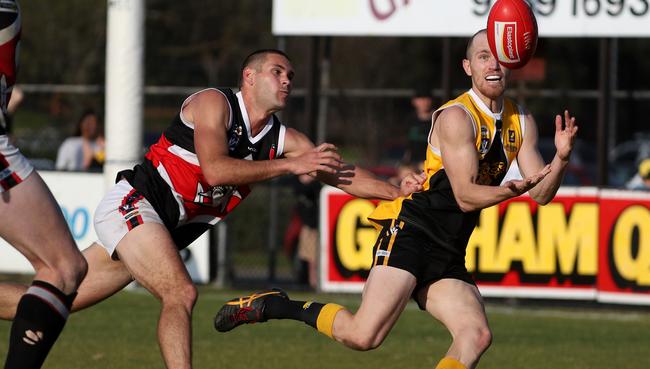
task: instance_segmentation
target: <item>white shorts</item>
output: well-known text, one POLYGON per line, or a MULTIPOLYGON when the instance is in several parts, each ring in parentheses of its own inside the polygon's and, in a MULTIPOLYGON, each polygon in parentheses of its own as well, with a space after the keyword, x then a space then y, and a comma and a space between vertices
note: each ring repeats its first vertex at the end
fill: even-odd
POLYGON ((151 222, 163 224, 163 222, 151 204, 124 179, 116 184, 104 197, 100 202, 95 212, 94 219, 94 227, 99 240, 98 243, 105 248, 111 257, 115 257, 114 253, 118 244, 125 235, 132 229, 141 224, 151 222))
POLYGON ((18 149, 9 142, 9 138, 5 135, 0 135, 0 193, 4 192, 9 190, 23 181, 32 173, 34 169, 28 159, 22 155, 18 149))

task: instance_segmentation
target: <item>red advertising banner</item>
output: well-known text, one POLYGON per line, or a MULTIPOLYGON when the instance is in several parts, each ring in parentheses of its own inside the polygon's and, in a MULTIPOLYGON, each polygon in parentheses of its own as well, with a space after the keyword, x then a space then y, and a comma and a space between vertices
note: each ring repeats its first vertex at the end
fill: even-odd
POLYGON ((331 291, 360 292, 367 277, 372 263, 372 250, 377 233, 375 229, 367 219, 367 217, 379 202, 355 198, 342 191, 332 187, 325 187, 321 190, 320 205, 320 232, 321 242, 319 267, 320 271, 319 287, 325 291, 331 291))
POLYGON ((597 286, 598 292, 598 301, 650 305, 650 193, 644 192, 605 190, 600 192, 600 220, 599 237, 600 241, 597 286))
MULTIPOLYGON (((484 296, 578 299, 625 303, 650 304, 650 194, 627 191, 603 191, 593 188, 562 188, 550 204, 540 206, 527 196, 519 197, 482 211, 478 224, 467 245, 466 264, 484 296)), ((366 218, 377 204, 373 201, 358 199, 332 188, 325 188, 321 194, 321 229, 320 286, 323 291, 361 291, 372 262, 372 250, 377 232, 366 218)))

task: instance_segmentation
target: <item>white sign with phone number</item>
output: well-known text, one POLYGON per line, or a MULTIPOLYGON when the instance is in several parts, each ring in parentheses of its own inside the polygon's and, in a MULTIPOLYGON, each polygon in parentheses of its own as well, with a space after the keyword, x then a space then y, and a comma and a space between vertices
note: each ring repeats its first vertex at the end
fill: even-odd
MULTIPOLYGON (((497 0, 289 0, 273 0, 273 34, 280 35, 388 36, 469 36, 486 25, 489 10, 497 0)), ((650 37, 650 0, 529 0, 537 18, 541 37, 650 37)))

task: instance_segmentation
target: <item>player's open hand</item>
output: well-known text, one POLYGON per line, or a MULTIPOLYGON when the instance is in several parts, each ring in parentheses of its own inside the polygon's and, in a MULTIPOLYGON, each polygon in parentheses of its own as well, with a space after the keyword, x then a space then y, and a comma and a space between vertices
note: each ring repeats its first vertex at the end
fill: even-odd
POLYGON ((564 123, 561 116, 557 115, 555 119, 555 140, 554 138, 558 158, 564 161, 568 161, 577 135, 578 127, 575 121, 575 117, 571 117, 568 111, 564 110, 564 123))
POLYGON ((546 165, 539 173, 529 176, 521 180, 512 180, 505 182, 502 186, 509 188, 516 196, 520 195, 528 191, 534 187, 546 177, 551 171, 550 165, 546 165))
POLYGON ((336 146, 328 143, 324 143, 309 150, 298 156, 291 158, 291 173, 298 175, 312 173, 318 171, 332 174, 336 174, 342 169, 343 165, 340 155, 338 154, 336 146))
POLYGON ((402 196, 407 196, 414 192, 422 191, 423 187, 423 184, 427 178, 425 172, 418 173, 411 173, 406 176, 401 180, 400 187, 400 191, 402 196))

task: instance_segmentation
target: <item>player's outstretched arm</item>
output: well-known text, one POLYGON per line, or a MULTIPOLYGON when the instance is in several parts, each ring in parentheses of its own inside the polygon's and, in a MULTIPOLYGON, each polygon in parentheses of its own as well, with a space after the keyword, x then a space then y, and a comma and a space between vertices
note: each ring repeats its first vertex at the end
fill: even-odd
MULTIPOLYGON (((391 200, 401 196, 406 196, 413 192, 421 190, 424 178, 418 175, 413 175, 408 177, 403 180, 400 187, 397 187, 376 177, 368 171, 355 165, 347 164, 339 162, 340 166, 336 171, 315 170, 306 172, 323 182, 341 189, 346 192, 354 196, 364 198, 391 200)), ((305 135, 293 129, 288 128, 285 138, 285 156, 298 162, 308 160, 308 156, 311 152, 318 151, 326 151, 335 150, 335 147, 329 144, 322 144, 316 147, 313 144, 305 135)))
POLYGON ((303 174, 318 171, 333 173, 337 172, 340 165, 340 158, 333 145, 325 144, 306 152, 298 157, 270 160, 253 161, 233 158, 228 155, 227 126, 230 119, 230 110, 225 97, 216 90, 206 90, 195 96, 187 105, 183 111, 186 118, 194 122, 195 128, 194 139, 197 156, 205 178, 210 185, 238 185, 254 183, 286 174, 303 174))
POLYGON ((318 178, 322 181, 333 186, 337 187, 350 194, 357 197, 369 199, 373 199, 392 200, 398 197, 407 196, 414 192, 421 191, 423 182, 427 178, 422 174, 410 174, 402 180, 399 188, 388 182, 378 178, 367 170, 352 164, 347 164, 335 175, 327 173, 318 173, 318 178))
MULTIPOLYGON (((578 129, 575 119, 565 109, 564 114, 564 120, 559 114, 555 118, 555 138, 556 154, 550 164, 550 173, 541 180, 539 184, 530 189, 529 194, 538 204, 546 204, 552 200, 561 184, 574 144, 578 129)), ((526 130, 523 143, 517 158, 522 175, 539 172, 545 165, 537 147, 538 135, 537 127, 534 119, 531 114, 527 114, 526 119, 526 130)))
POLYGON ((444 110, 437 119, 434 128, 434 132, 438 138, 444 168, 450 181, 455 198, 461 210, 466 212, 478 210, 491 206, 510 198, 515 197, 527 191, 541 181, 548 172, 548 168, 521 181, 512 181, 503 186, 490 186, 478 184, 479 157, 475 145, 475 136, 473 124, 465 111, 458 107, 451 107, 444 110))

